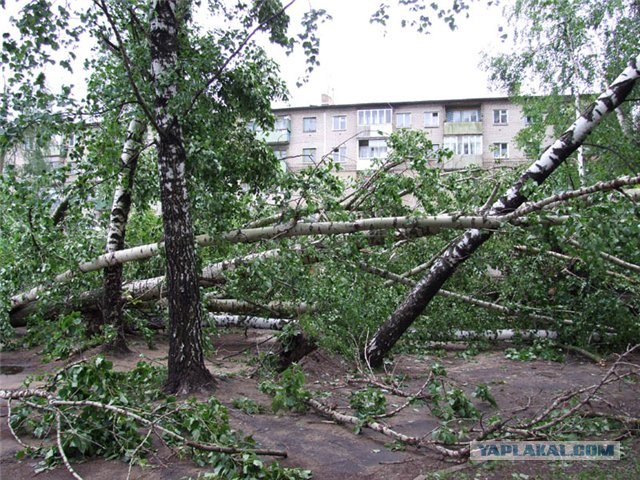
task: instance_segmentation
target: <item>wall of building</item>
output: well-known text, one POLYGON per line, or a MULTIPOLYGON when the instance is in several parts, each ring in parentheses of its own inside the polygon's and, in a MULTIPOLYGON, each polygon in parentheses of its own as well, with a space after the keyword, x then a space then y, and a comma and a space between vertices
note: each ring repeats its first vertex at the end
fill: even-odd
POLYGON ((514 137, 525 125, 520 108, 505 98, 493 98, 462 100, 340 105, 325 105, 284 109, 279 109, 274 112, 277 116, 291 120, 288 141, 273 146, 285 160, 288 168, 294 171, 313 164, 341 147, 346 148, 342 164, 344 171, 353 174, 371 164, 360 157, 359 152, 362 142, 370 141, 371 145, 377 145, 393 131, 403 128, 419 129, 427 133, 433 144, 442 148, 453 136, 466 135, 481 135, 482 151, 475 151, 479 145, 460 145, 460 155, 455 155, 439 167, 449 170, 476 165, 487 168, 519 164, 526 161, 524 154, 515 146, 514 137), (358 124, 358 112, 362 110, 378 110, 391 109, 391 121, 388 125, 364 126, 358 124), (447 122, 448 110, 478 110, 478 118, 472 115, 472 121, 447 122), (315 131, 305 131, 305 123, 312 122, 304 119, 315 119, 315 131), (343 116, 345 121, 334 124, 334 117, 343 116), (304 155, 315 148, 315 159, 304 155), (500 111, 500 115, 493 115, 496 110, 500 111), (503 159, 495 157, 505 154, 503 159), (425 125, 425 112, 428 118, 425 125), (382 130, 382 135, 376 130, 382 130))

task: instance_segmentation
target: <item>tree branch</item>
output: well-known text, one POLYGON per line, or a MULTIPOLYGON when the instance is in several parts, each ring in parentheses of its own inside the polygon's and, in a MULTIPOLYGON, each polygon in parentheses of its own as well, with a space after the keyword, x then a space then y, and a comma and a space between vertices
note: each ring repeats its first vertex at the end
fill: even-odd
MULTIPOLYGON (((92 407, 110 411, 120 415, 128 417, 139 423, 157 430, 182 443, 187 446, 202 450, 229 454, 246 453, 252 453, 259 455, 283 457, 287 458, 287 452, 282 450, 262 449, 248 449, 232 447, 228 447, 207 443, 202 443, 196 442, 185 437, 137 414, 126 408, 100 402, 88 400, 76 401, 63 400, 58 398, 51 393, 41 389, 24 389, 20 390, 0 390, 0 399, 9 400, 24 400, 31 397, 37 397, 47 399, 47 405, 32 404, 33 408, 44 409, 55 409, 58 416, 60 412, 57 408, 61 406, 78 407, 92 407)), ((58 436, 60 431, 58 428, 58 436)))
POLYGON ((93 2, 104 14, 115 36, 118 43, 118 49, 121 55, 128 79, 135 97, 150 123, 158 133, 162 133, 154 116, 141 94, 134 77, 130 59, 125 48, 123 40, 104 0, 93 0, 93 2))
POLYGON ((284 13, 296 0, 292 0, 280 10, 270 17, 255 27, 225 61, 221 67, 208 79, 203 87, 195 93, 188 107, 183 114, 186 117, 194 107, 198 99, 221 75, 235 57, 242 51, 253 36, 267 25, 284 13))

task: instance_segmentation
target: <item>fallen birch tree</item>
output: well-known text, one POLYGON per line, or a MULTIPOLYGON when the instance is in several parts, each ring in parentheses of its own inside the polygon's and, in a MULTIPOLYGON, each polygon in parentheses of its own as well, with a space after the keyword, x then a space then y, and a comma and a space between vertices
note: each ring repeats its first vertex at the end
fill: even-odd
POLYGON ((247 315, 225 315, 210 313, 208 317, 209 322, 219 328, 230 327, 236 327, 273 330, 280 330, 293 321, 289 319, 279 318, 269 318, 247 315))
MULTIPOLYGON (((427 217, 399 217, 362 219, 349 222, 303 222, 264 227, 245 228, 228 232, 221 236, 221 240, 236 243, 249 243, 264 240, 287 238, 298 236, 327 235, 337 235, 368 231, 401 229, 416 232, 420 236, 439 233, 442 229, 459 228, 466 228, 474 225, 479 228, 497 228, 507 222, 516 223, 524 216, 570 199, 640 183, 640 176, 625 176, 579 189, 560 193, 534 203, 522 205, 519 209, 505 216, 477 216, 439 215, 427 217)), ((161 253, 164 245, 160 242, 126 249, 122 249, 103 255, 91 261, 78 264, 76 273, 70 270, 55 276, 52 283, 63 283, 72 279, 79 273, 86 273, 121 264, 151 258, 161 253)), ((269 258, 279 255, 279 249, 273 249, 221 262, 204 268, 202 272, 202 278, 215 283, 223 278, 220 273, 259 258, 269 258)), ((164 276, 148 279, 128 282, 123 289, 134 297, 148 291, 143 300, 157 298, 157 293, 153 292, 163 282, 164 276)), ((36 300, 39 294, 46 290, 47 286, 37 286, 26 292, 11 297, 12 312, 36 300)), ((210 246, 216 243, 215 237, 206 235, 196 236, 196 241, 199 246, 210 246)), ((401 276, 410 276, 424 271, 427 267, 417 268, 401 276)), ((548 219, 554 223, 562 223, 568 217, 556 216, 548 219)), ((269 218, 267 224, 275 219, 269 218)), ((300 249, 301 245, 293 248, 300 249)))
MULTIPOLYGON (((336 235, 377 230, 418 229, 423 233, 432 228, 438 229, 447 228, 466 228, 473 226, 480 228, 496 228, 504 221, 500 219, 480 216, 461 216, 440 215, 422 218, 400 217, 361 219, 348 222, 331 222, 297 223, 265 227, 233 230, 217 237, 206 235, 195 236, 198 247, 209 246, 219 242, 245 243, 302 236, 325 235, 336 235)), ((164 242, 158 242, 104 254, 90 261, 79 263, 74 271, 69 270, 54 277, 53 283, 62 283, 70 280, 78 274, 88 273, 119 264, 144 260, 156 256, 163 250, 164 242)), ((47 286, 38 286, 26 292, 11 297, 11 308, 16 308, 35 300, 47 286)))
MULTIPOLYGON (((640 75, 640 55, 638 55, 612 84, 542 155, 539 160, 532 164, 501 198, 495 201, 487 213, 488 217, 503 217, 515 211, 527 201, 526 196, 528 189, 541 185, 585 140, 590 133, 599 125, 604 117, 614 111, 625 99, 631 91, 640 75)), ((450 242, 443 254, 434 262, 428 272, 416 285, 406 298, 379 328, 366 347, 363 356, 373 366, 381 366, 383 359, 407 329, 424 310, 444 284, 466 260, 492 236, 492 231, 473 228, 468 230, 462 235, 450 242)))

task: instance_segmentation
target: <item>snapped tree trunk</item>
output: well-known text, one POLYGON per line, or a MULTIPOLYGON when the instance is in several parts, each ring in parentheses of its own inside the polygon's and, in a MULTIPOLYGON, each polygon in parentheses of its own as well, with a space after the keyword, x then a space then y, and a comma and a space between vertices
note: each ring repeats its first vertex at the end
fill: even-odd
MULTIPOLYGON (((111 253, 123 249, 127 224, 131 206, 131 197, 138 160, 142 147, 141 143, 145 125, 136 118, 130 121, 127 130, 127 135, 120 158, 121 164, 113 199, 107 236, 106 252, 111 253)), ((106 346, 107 350, 125 353, 129 351, 126 342, 124 329, 125 325, 123 314, 122 281, 122 264, 105 267, 103 281, 102 317, 104 325, 112 325, 115 329, 116 337, 106 346)))
POLYGON ((164 388, 171 393, 184 394, 214 387, 215 380, 205 366, 202 342, 202 312, 196 262, 194 237, 185 175, 186 157, 182 131, 179 120, 172 110, 172 101, 178 92, 175 76, 178 63, 178 33, 181 26, 177 0, 158 0, 154 2, 149 34, 151 55, 151 68, 155 92, 155 121, 158 132, 158 162, 163 222, 165 239, 166 271, 169 311, 169 328, 170 342, 168 364, 168 377, 164 388))
MULTIPOLYGON (((604 116, 610 113, 623 102, 640 76, 640 55, 631 61, 629 66, 611 85, 549 149, 515 182, 505 194, 493 204, 487 215, 492 216, 506 215, 515 210, 526 201, 525 190, 543 183, 550 174, 580 146, 591 132, 601 121, 604 116)), ((451 242, 443 253, 432 265, 428 272, 416 285, 403 301, 378 330, 368 344, 363 353, 364 358, 371 366, 376 367, 382 364, 383 359, 411 324, 424 310, 446 281, 466 259, 491 237, 491 232, 472 228, 451 242)))

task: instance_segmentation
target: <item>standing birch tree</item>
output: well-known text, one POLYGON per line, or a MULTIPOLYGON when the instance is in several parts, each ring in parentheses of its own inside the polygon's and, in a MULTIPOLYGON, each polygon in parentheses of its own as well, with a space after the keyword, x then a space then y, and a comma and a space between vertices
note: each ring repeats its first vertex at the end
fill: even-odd
POLYGON ((158 164, 164 233, 170 326, 170 347, 168 365, 168 377, 165 387, 169 392, 184 393, 213 386, 215 380, 204 364, 202 333, 203 315, 200 300, 193 229, 186 180, 186 154, 181 122, 173 109, 173 101, 178 93, 177 81, 179 50, 179 36, 184 27, 185 18, 190 12, 189 2, 174 0, 158 0, 153 2, 149 32, 151 71, 155 95, 154 105, 155 111, 154 123, 158 136, 158 164))
MULTIPOLYGON (((132 194, 137 166, 142 147, 143 133, 146 126, 135 115, 127 127, 127 134, 120 159, 120 171, 117 177, 113 198, 107 234, 106 253, 113 253, 123 249, 125 245, 126 228, 132 203, 132 194)), ((104 324, 113 326, 115 330, 115 337, 106 347, 110 350, 120 352, 128 352, 125 336, 125 325, 123 317, 122 281, 123 269, 121 263, 104 269, 102 313, 104 324)))

